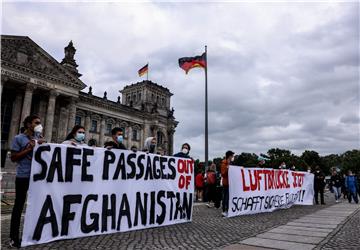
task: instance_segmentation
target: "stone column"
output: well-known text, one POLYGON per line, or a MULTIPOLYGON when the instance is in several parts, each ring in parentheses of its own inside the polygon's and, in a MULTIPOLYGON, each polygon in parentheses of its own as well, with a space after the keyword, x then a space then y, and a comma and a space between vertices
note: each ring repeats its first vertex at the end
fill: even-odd
POLYGON ((55 106, 56 102, 56 98, 58 95, 58 94, 55 90, 51 90, 50 93, 49 97, 47 110, 46 115, 45 135, 45 139, 49 142, 53 141, 52 140, 52 134, 54 118, 55 106))
POLYGON ((127 143, 129 145, 127 145, 129 149, 132 145, 132 136, 133 136, 132 134, 133 130, 132 126, 134 125, 130 124, 129 123, 128 134, 128 138, 127 143))
POLYGON ((25 118, 30 115, 32 100, 33 91, 35 88, 35 87, 28 84, 25 91, 22 108, 21 115, 21 122, 24 121, 25 118))
POLYGON ((168 143, 167 147, 168 151, 168 155, 173 155, 173 141, 174 141, 173 139, 175 130, 169 130, 168 133, 168 143))
POLYGON ((46 114, 47 106, 47 101, 42 99, 41 99, 39 103, 39 108, 38 115, 39 115, 42 122, 44 122, 46 117, 45 118, 46 114))
POLYGON ((145 139, 144 134, 144 130, 145 130, 144 126, 141 126, 140 129, 139 133, 140 139, 140 147, 139 149, 143 147, 145 139))
POLYGON ((59 130, 58 139, 61 141, 63 141, 66 137, 68 133, 67 134, 67 130, 68 122, 67 124, 68 119, 68 115, 69 111, 66 107, 62 107, 60 108, 60 112, 59 127, 58 125, 59 130), (64 121, 66 122, 63 122, 64 121))
POLYGON ((102 147, 104 144, 105 128, 106 124, 105 126, 106 117, 104 116, 101 117, 100 128, 99 142, 99 146, 102 147))
POLYGON ((70 133, 75 124, 76 110, 76 103, 75 98, 72 97, 68 106, 69 113, 68 118, 67 128, 67 132, 70 133))
POLYGON ((90 139, 90 135, 91 121, 91 112, 86 112, 85 123, 85 139, 88 141, 90 139))
POLYGON ((11 120, 11 125, 9 133, 8 141, 8 145, 11 146, 12 141, 15 135, 18 133, 19 129, 22 125, 18 125, 23 121, 20 121, 20 117, 22 101, 22 95, 21 93, 17 93, 13 104, 11 120))

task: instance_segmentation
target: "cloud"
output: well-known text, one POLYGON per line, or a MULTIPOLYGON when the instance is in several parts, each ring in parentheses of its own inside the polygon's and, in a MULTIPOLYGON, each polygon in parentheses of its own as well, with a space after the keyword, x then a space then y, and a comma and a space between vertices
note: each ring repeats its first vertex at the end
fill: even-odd
POLYGON ((168 88, 174 93, 171 104, 175 109, 175 116, 180 123, 176 129, 174 149, 178 149, 185 140, 192 145, 192 156, 204 159, 204 72, 200 69, 194 69, 187 75, 177 66, 177 58, 198 55, 204 52, 204 45, 208 45, 209 121, 209 152, 211 158, 221 156, 229 149, 239 152, 264 152, 273 147, 287 148, 300 155, 304 150, 316 150, 321 154, 340 153, 360 146, 360 135, 359 106, 360 101, 359 82, 359 3, 206 3, 96 3, 3 3, 2 34, 27 35, 59 61, 63 58, 63 49, 71 39, 77 49, 76 58, 84 82, 92 87, 95 94, 102 96, 104 91, 108 91, 108 98, 116 100, 120 88, 138 81, 137 70, 149 61, 150 79, 168 88))

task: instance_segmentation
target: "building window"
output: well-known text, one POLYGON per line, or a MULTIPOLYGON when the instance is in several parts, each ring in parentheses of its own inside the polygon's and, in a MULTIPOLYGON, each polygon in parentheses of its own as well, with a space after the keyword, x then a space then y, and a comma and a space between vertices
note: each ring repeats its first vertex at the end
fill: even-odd
POLYGON ((158 145, 162 145, 163 143, 163 135, 159 130, 157 133, 157 143, 158 145))
POLYGON ((112 124, 110 123, 108 123, 106 129, 106 134, 111 134, 112 126, 112 124))
POLYGON ((132 138, 133 142, 134 140, 138 140, 138 130, 137 129, 133 129, 132 132, 132 138))
POLYGON ((92 120, 91 127, 91 128, 90 132, 97 132, 97 121, 96 120, 92 120))
POLYGON ((75 119, 75 125, 81 125, 81 117, 80 116, 76 116, 75 119))
POLYGON ((138 93, 138 99, 140 102, 141 98, 141 93, 138 93))

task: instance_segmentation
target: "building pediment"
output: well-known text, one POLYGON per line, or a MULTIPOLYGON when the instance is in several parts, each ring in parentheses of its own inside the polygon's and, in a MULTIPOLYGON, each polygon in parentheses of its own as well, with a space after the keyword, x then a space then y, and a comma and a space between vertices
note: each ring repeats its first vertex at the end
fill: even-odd
POLYGON ((17 71, 36 76, 44 79, 74 87, 80 90, 85 88, 86 86, 77 76, 66 68, 28 37, 22 36, 13 36, 1 35, 1 58, 2 66, 8 67, 17 71))

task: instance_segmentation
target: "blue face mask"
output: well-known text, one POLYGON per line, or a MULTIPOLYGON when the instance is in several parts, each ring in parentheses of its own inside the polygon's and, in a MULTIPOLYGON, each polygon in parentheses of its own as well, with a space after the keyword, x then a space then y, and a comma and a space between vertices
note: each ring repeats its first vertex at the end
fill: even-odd
POLYGON ((79 142, 84 141, 85 137, 85 134, 83 133, 76 133, 75 140, 79 142))
POLYGON ((124 136, 120 135, 118 136, 117 137, 117 142, 119 143, 123 143, 123 137, 124 136))

